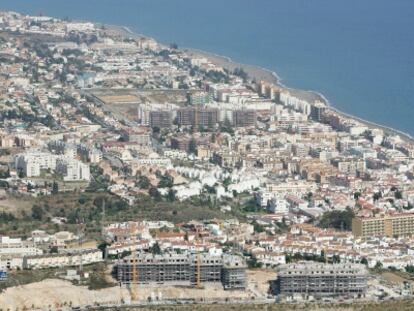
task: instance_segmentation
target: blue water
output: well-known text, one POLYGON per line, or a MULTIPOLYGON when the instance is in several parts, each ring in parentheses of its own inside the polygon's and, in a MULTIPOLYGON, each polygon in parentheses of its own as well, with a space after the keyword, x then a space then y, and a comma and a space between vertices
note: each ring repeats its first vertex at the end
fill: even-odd
POLYGON ((135 31, 149 35, 165 43, 176 42, 179 46, 192 47, 232 57, 236 61, 263 66, 277 72, 286 86, 321 91, 333 105, 344 111, 375 122, 394 127, 414 135, 414 38, 414 0, 183 0, 6 0, 0 0, 0 9, 28 13, 67 17, 128 26, 135 31))

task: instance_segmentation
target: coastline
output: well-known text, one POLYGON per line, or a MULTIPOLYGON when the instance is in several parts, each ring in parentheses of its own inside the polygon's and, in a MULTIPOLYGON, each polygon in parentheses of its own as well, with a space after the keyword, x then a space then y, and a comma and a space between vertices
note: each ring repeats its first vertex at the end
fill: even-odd
MULTIPOLYGON (((333 111, 341 116, 361 123, 370 128, 374 128, 381 129, 386 135, 397 135, 405 142, 412 144, 414 144, 414 137, 409 134, 397 129, 384 125, 379 124, 340 110, 332 105, 330 101, 320 92, 312 90, 302 90, 289 87, 283 84, 280 76, 275 71, 255 65, 241 63, 236 61, 229 57, 206 51, 193 48, 178 48, 190 55, 204 57, 214 64, 232 71, 236 68, 241 68, 248 73, 250 77, 268 82, 287 90, 293 95, 298 98, 310 102, 321 101, 326 105, 329 110, 333 111)), ((136 38, 151 38, 151 37, 135 32, 127 26, 105 25, 105 26, 124 34, 136 38)), ((157 41, 160 45, 165 46, 166 45, 157 41)))
POLYGON ((192 55, 202 56, 210 60, 214 64, 221 67, 228 69, 232 71, 236 68, 243 68, 249 75, 257 80, 263 80, 276 85, 282 88, 287 90, 295 96, 301 99, 305 100, 309 102, 320 101, 325 102, 325 98, 319 93, 314 91, 310 91, 291 88, 283 84, 281 78, 275 71, 255 65, 240 63, 234 60, 229 57, 197 49, 191 48, 183 48, 182 50, 192 55))

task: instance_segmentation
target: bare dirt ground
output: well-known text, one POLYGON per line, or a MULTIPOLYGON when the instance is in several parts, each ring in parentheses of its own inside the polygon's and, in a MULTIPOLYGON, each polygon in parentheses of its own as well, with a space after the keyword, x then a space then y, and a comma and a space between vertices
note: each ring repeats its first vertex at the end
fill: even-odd
MULTIPOLYGON (((84 286, 77 286, 67 281, 56 279, 47 279, 43 281, 26 285, 7 288, 4 292, 0 294, 0 305, 5 311, 8 307, 11 310, 30 308, 46 309, 49 305, 55 307, 72 305, 73 306, 80 306, 93 305, 97 303, 104 304, 118 304, 131 300, 131 289, 117 286, 98 290, 90 290, 84 286)), ((147 301, 149 297, 158 297, 162 299, 192 299, 196 301, 209 300, 215 300, 224 302, 228 300, 246 301, 251 301, 252 297, 258 297, 257 293, 262 293, 266 294, 268 286, 268 280, 274 279, 274 272, 262 270, 252 270, 248 272, 249 282, 249 289, 245 291, 224 291, 221 284, 207 284, 201 289, 184 286, 157 286, 141 285, 136 288, 135 300, 143 301, 147 301)))
MULTIPOLYGON (((23 309, 42 309, 49 306, 68 305, 77 306, 92 305, 96 302, 107 303, 115 302, 119 301, 122 296, 120 289, 117 287, 93 291, 89 291, 86 287, 76 286, 67 281, 55 279, 48 279, 43 281, 26 285, 9 288, 4 291, 0 296, 0 305, 4 310, 8 309, 12 310, 23 309)), ((129 293, 125 292, 125 295, 129 293)))
POLYGON ((26 211, 26 212, 30 211, 33 201, 29 198, 31 197, 25 198, 16 198, 7 194, 6 193, 5 198, 6 199, 0 200, 0 211, 3 211, 9 213, 16 214, 22 211, 26 211))
MULTIPOLYGON (((20 309, 35 308, 42 309, 49 306, 67 306, 65 305, 79 306, 94 305, 98 303, 103 304, 119 304, 131 300, 131 293, 129 288, 121 288, 117 286, 98 290, 89 290, 84 286, 76 286, 67 281, 55 279, 48 279, 43 281, 26 285, 14 287, 6 289, 4 293, 0 294, 0 306, 6 309, 15 310, 20 309)), ((189 287, 175 287, 169 286, 147 287, 140 286, 136 289, 135 300, 143 301, 147 301, 149 297, 159 297, 163 299, 189 299, 202 300, 206 298, 210 299, 225 300, 226 298, 233 299, 242 299, 249 300, 249 292, 237 291, 225 292, 222 288, 220 284, 216 285, 208 285, 201 289, 197 289, 189 287)))
POLYGON ((138 100, 138 97, 134 95, 107 95, 105 96, 100 96, 99 98, 104 102, 108 104, 118 103, 122 103, 135 102, 138 100))
POLYGON ((401 284, 407 281, 410 281, 405 278, 395 273, 389 272, 385 272, 381 274, 382 277, 389 282, 396 284, 401 284))

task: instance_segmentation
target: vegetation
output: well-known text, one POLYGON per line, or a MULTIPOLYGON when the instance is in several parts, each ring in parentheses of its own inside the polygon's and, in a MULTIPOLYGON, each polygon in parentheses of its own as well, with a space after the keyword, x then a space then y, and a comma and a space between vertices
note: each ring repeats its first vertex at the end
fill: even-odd
POLYGON ((325 262, 326 260, 326 258, 324 252, 322 251, 320 255, 311 254, 307 255, 303 255, 299 253, 296 253, 292 255, 288 254, 285 257, 286 263, 296 262, 299 261, 304 261, 302 260, 308 261, 325 262))
POLYGON ((240 67, 241 68, 238 68, 234 69, 233 74, 237 76, 238 76, 243 79, 244 82, 246 82, 248 78, 248 74, 244 69, 240 67))
POLYGON ((87 283, 88 287, 90 290, 94 290, 111 287, 116 286, 116 283, 109 280, 108 279, 107 266, 103 263, 99 263, 88 267, 90 269, 89 274, 89 278, 87 279, 87 283))
POLYGON ((251 258, 247 260, 247 264, 249 269, 253 269, 262 268, 262 263, 258 262, 256 258, 253 255, 251 258))
POLYGON ((254 232, 260 233, 265 231, 265 227, 262 225, 258 223, 256 223, 258 222, 254 220, 252 223, 252 224, 254 228, 254 232))
POLYGON ((162 252, 160 247, 157 241, 153 246, 151 246, 149 250, 152 254, 157 255, 161 254, 162 252))
POLYGON ((10 272, 7 280, 0 283, 0 290, 2 291, 9 287, 22 285, 40 281, 51 278, 55 278, 60 269, 50 269, 34 270, 25 270, 21 271, 19 270, 10 272))
POLYGON ((354 213, 352 209, 348 208, 343 211, 333 210, 335 211, 329 211, 324 213, 319 221, 319 226, 323 228, 332 228, 342 230, 351 230, 352 228, 352 218, 354 217, 354 213))
POLYGON ((64 193, 60 192, 56 195, 42 196, 34 199, 31 209, 25 210, 21 209, 12 213, 6 212, 0 213, 0 232, 7 232, 13 236, 29 236, 31 231, 38 229, 51 233, 63 230, 67 231, 76 232, 78 222, 85 222, 85 233, 88 238, 100 239, 102 226, 112 222, 142 219, 155 220, 166 220, 176 223, 188 221, 193 219, 200 220, 219 218, 224 219, 244 216, 237 211, 235 214, 221 212, 217 206, 206 196, 204 201, 199 198, 189 201, 180 202, 175 199, 175 194, 172 190, 164 200, 156 188, 152 188, 153 198, 146 195, 138 195, 134 204, 130 205, 116 195, 98 192, 78 192, 64 193), (54 217, 63 217, 67 219, 66 223, 59 225, 55 224, 50 221, 54 217))
POLYGON ((171 188, 173 185, 173 178, 168 174, 163 175, 159 174, 157 174, 157 176, 159 180, 158 187, 161 188, 171 188))

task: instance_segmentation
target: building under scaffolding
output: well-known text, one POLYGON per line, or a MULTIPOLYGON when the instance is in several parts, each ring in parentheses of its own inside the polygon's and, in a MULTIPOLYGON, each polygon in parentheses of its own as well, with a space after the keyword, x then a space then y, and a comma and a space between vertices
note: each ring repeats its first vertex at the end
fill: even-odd
POLYGON ((223 266, 223 261, 221 256, 213 256, 206 253, 196 255, 196 254, 189 256, 190 274, 190 284, 195 285, 201 286, 199 285, 210 282, 221 282, 221 270, 223 266), (197 275, 200 274, 200 276, 197 275))
POLYGON ((221 274, 221 279, 224 289, 245 289, 246 285, 246 266, 242 258, 237 256, 227 256, 223 258, 223 266, 221 274))
POLYGON ((211 283, 222 282, 224 289, 244 289, 246 282, 246 265, 242 258, 234 255, 214 256, 207 253, 197 254, 186 254, 168 253, 155 255, 150 253, 138 253, 136 258, 129 256, 119 261, 116 268, 118 281, 123 284, 153 284, 201 286, 206 283, 211 283))
POLYGON ((275 294, 281 294, 286 296, 301 295, 307 297, 311 296, 315 297, 330 296, 341 296, 360 297, 364 295, 367 287, 367 281, 368 273, 366 267, 361 264, 333 264, 313 263, 308 262, 304 263, 298 263, 282 265, 278 269, 278 279, 273 283, 272 290, 275 294))

